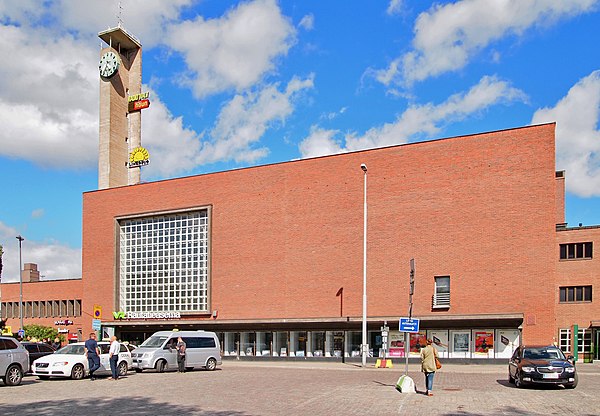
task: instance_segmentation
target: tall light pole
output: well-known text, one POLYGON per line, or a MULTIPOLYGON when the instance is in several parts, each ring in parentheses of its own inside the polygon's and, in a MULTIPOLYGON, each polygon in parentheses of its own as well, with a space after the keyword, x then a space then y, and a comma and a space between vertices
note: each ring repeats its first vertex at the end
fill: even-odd
POLYGON ((363 230, 363 305, 362 328, 362 366, 365 367, 366 365, 368 349, 367 334, 367 167, 365 163, 361 164, 361 168, 364 173, 364 207, 363 230))
POLYGON ((19 253, 20 265, 19 270, 20 292, 19 313, 20 319, 20 329, 22 332, 23 328, 23 290, 22 267, 22 241, 24 241, 24 238, 20 235, 19 234, 16 238, 18 239, 19 243, 19 253))

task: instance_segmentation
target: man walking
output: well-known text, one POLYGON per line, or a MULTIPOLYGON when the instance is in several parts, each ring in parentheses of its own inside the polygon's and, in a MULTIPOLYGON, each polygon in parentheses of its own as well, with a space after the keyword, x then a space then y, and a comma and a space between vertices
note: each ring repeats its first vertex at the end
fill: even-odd
POLYGON ((183 373, 185 372, 186 346, 186 344, 181 337, 178 337, 177 343, 176 346, 177 354, 178 372, 183 373))
POLYGON ((112 336, 111 341, 109 353, 109 357, 110 365, 112 376, 109 380, 118 380, 118 371, 117 367, 118 361, 119 356, 120 344, 117 340, 117 336, 112 336))
POLYGON ((90 380, 92 381, 96 380, 93 374, 100 366, 100 351, 96 339, 96 333, 92 331, 89 335, 89 339, 85 343, 85 349, 84 347, 85 354, 88 360, 89 368, 90 380))

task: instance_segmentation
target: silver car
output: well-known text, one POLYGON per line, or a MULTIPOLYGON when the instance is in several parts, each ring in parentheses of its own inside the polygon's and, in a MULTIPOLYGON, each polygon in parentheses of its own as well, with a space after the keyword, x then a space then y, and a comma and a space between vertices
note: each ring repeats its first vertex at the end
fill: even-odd
POLYGON ((21 344, 21 343, 12 337, 0 336, 0 378, 2 378, 5 384, 12 386, 21 384, 24 373, 29 372, 29 353, 21 344))

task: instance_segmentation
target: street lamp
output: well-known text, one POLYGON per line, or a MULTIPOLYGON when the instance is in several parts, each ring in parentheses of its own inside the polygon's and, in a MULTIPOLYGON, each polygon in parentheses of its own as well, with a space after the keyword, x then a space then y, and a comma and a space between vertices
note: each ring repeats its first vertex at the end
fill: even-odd
POLYGON ((24 238, 20 235, 19 234, 16 238, 18 239, 19 243, 19 253, 20 265, 19 270, 20 292, 19 313, 20 319, 20 329, 22 332, 23 328, 23 290, 22 267, 22 241, 24 241, 24 238))
POLYGON ((362 366, 366 367, 368 347, 367 338, 367 167, 365 163, 361 164, 361 168, 364 173, 364 207, 363 230, 363 305, 362 328, 362 366))

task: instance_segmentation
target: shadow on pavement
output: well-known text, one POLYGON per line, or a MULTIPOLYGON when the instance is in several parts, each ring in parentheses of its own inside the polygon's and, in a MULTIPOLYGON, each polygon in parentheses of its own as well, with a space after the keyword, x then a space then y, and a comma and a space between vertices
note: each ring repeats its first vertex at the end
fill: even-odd
POLYGON ((29 405, 18 404, 20 405, 0 404, 0 415, 73 415, 77 414, 86 415, 94 415, 125 414, 129 416, 156 415, 165 416, 169 415, 232 416, 248 416, 246 412, 203 410, 196 407, 153 402, 146 398, 138 397, 130 398, 92 398, 84 400, 62 400, 37 402, 29 405))

